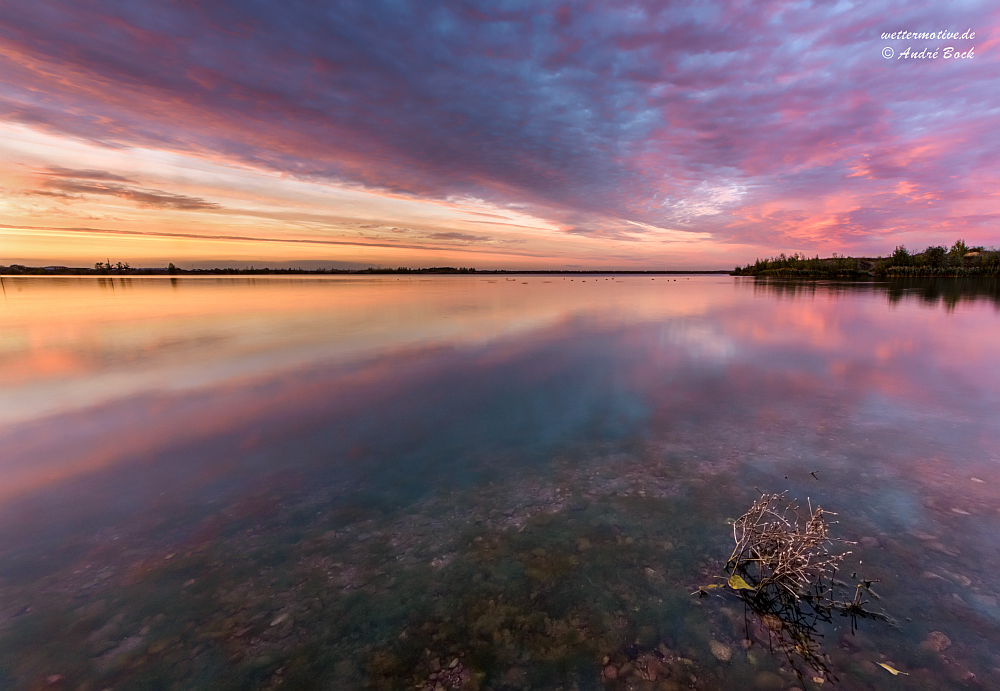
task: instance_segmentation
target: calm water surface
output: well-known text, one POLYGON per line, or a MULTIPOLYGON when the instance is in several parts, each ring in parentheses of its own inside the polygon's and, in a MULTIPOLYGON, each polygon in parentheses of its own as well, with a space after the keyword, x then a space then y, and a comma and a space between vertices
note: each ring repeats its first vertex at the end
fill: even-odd
POLYGON ((0 305, 0 688, 137 689, 820 689, 790 673, 782 656, 769 650, 766 632, 731 595, 691 596, 719 575, 732 547, 732 523, 761 492, 782 492, 837 513, 834 536, 854 542, 843 569, 871 579, 891 622, 836 620, 822 631, 831 666, 843 689, 996 689, 1000 679, 1000 292, 995 283, 800 283, 719 277, 387 277, 341 278, 5 278, 0 305))

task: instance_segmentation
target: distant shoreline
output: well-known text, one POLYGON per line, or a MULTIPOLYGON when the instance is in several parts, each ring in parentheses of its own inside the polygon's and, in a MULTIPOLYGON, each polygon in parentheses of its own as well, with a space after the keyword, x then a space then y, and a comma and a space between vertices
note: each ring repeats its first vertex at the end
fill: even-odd
POLYGON ((436 267, 420 269, 401 268, 391 269, 376 268, 360 269, 291 269, 251 268, 240 269, 230 268, 194 269, 168 268, 94 268, 57 266, 33 267, 18 265, 0 266, 0 275, 8 276, 170 276, 241 275, 453 275, 730 275, 732 270, 512 270, 478 270, 473 268, 436 267))
POLYGON ((32 267, 19 265, 7 266, 0 265, 0 277, 9 278, 29 276, 126 277, 283 276, 446 275, 483 276, 505 275, 510 276, 585 276, 589 275, 658 276, 726 275, 736 277, 814 281, 819 280, 841 280, 865 282, 905 279, 951 278, 997 278, 997 271, 985 271, 977 267, 972 269, 920 267, 901 271, 896 267, 886 273, 867 270, 840 270, 814 271, 784 268, 757 272, 741 270, 485 270, 438 267, 422 269, 285 269, 257 268, 245 269, 223 268, 197 269, 172 269, 143 267, 123 269, 93 269, 81 267, 32 267))

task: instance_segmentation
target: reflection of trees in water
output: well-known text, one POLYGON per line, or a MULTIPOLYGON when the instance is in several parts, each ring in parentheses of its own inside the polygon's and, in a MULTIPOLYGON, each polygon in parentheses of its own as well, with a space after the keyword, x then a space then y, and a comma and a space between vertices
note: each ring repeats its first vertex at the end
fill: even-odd
POLYGON ((752 278, 752 289, 755 294, 764 294, 781 298, 810 298, 820 294, 844 295, 861 293, 876 294, 885 294, 891 304, 896 304, 909 299, 932 305, 942 302, 949 311, 961 302, 989 301, 1000 309, 1000 278, 905 278, 886 280, 816 280, 767 277, 752 278))
POLYGON ((1000 279, 996 278, 966 279, 956 278, 934 278, 930 279, 897 279, 886 284, 890 302, 897 303, 907 298, 916 299, 929 304, 935 304, 941 300, 947 308, 952 309, 960 302, 974 302, 978 300, 988 300, 1000 309, 1000 279))

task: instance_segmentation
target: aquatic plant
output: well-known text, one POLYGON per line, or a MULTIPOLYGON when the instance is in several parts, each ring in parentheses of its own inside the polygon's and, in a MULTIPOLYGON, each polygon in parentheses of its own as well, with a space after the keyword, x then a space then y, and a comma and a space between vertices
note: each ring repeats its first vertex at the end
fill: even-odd
POLYGON ((785 493, 762 495, 733 525, 734 548, 725 566, 728 590, 745 602, 748 639, 751 613, 758 618, 772 648, 781 651, 800 680, 806 670, 831 682, 837 680, 821 645, 820 624, 831 622, 835 611, 851 618, 853 633, 859 618, 889 618, 883 613, 870 612, 865 595, 871 593, 871 581, 861 580, 854 589, 853 598, 847 599, 842 589, 851 587, 836 577, 841 563, 850 552, 835 552, 835 544, 844 542, 830 537, 828 516, 835 515, 809 503, 805 515, 795 501, 787 499, 785 493))

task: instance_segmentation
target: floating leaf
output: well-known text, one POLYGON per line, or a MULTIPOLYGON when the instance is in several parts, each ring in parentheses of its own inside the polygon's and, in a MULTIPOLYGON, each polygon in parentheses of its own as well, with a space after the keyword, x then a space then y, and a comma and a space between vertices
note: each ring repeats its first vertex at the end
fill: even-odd
POLYGON ((755 588, 746 582, 742 577, 735 573, 733 573, 728 580, 729 587, 735 590, 739 590, 743 589, 750 590, 754 590, 755 588))
POLYGON ((907 675, 909 674, 893 668, 891 665, 885 663, 877 663, 882 667, 892 674, 894 677, 900 674, 907 675))

